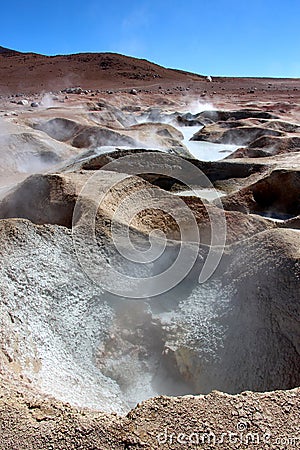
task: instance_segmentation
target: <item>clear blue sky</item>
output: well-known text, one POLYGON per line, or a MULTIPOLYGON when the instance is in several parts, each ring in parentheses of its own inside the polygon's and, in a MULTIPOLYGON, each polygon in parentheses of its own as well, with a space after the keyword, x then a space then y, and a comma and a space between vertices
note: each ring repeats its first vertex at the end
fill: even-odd
POLYGON ((0 32, 0 45, 22 51, 30 51, 52 55, 57 54, 85 52, 115 52, 146 59, 168 67, 183 69, 202 74, 237 76, 253 76, 300 77, 300 0, 138 0, 125 1, 119 0, 104 1, 88 0, 54 0, 50 1, 36 0, 8 1, 2 0, 0 8, 1 27, 0 32))

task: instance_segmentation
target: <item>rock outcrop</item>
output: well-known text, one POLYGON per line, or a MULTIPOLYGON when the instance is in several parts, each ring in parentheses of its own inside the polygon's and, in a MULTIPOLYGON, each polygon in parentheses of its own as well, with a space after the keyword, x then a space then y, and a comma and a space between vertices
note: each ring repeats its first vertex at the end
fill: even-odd
POLYGON ((268 174, 257 181, 226 197, 223 202, 224 208, 228 210, 234 210, 241 211, 245 213, 249 212, 262 214, 268 217, 286 218, 288 216, 295 216, 300 214, 300 199, 299 195, 300 185, 300 171, 296 170, 280 169, 275 169, 268 174))
POLYGON ((209 110, 200 112, 198 116, 199 118, 208 119, 214 122, 217 122, 231 120, 240 120, 252 118, 259 119, 277 119, 278 117, 272 113, 268 112, 261 111, 257 109, 241 109, 237 110, 209 110))
POLYGON ((282 132, 274 130, 261 127, 250 126, 240 126, 229 128, 221 126, 218 124, 211 125, 207 125, 193 136, 191 140, 198 141, 207 141, 220 144, 241 145, 247 145, 259 138, 263 136, 281 136, 282 132))
MULTIPOLYGON (((76 122, 65 118, 55 118, 48 121, 38 123, 33 125, 35 129, 42 131, 54 139, 67 143, 72 146, 80 149, 87 148, 97 148, 105 146, 123 146, 132 148, 136 147, 153 148, 161 149, 166 151, 180 154, 181 156, 190 157, 192 156, 182 142, 183 138, 182 133, 170 125, 158 123, 144 123, 131 125, 126 128, 120 124, 118 128, 114 122, 112 128, 102 126, 94 126, 76 122)), ((113 114, 110 110, 110 114, 115 117, 115 121, 121 120, 117 112, 115 107, 113 114)), ((123 114, 120 110, 119 114, 123 114)), ((91 120, 95 120, 94 116, 91 120)))
MULTIPOLYGON (((63 225, 71 229, 75 204, 79 200, 81 215, 86 208, 90 208, 91 201, 96 205, 103 195, 103 201, 98 209, 99 221, 108 232, 112 220, 116 220, 115 213, 128 194, 136 196, 136 207, 140 204, 141 211, 130 223, 130 227, 140 232, 147 234, 157 228, 164 232, 169 239, 180 239, 180 234, 185 228, 187 233, 190 226, 189 218, 185 219, 186 211, 182 209, 184 204, 192 214, 199 228, 202 242, 207 244, 211 243, 211 222, 212 218, 218 226, 222 227, 226 220, 227 226, 227 243, 235 242, 267 229, 273 225, 260 217, 252 217, 236 212, 227 211, 224 215, 224 211, 213 205, 205 204, 201 199, 194 196, 178 196, 160 189, 157 185, 163 187, 168 185, 168 181, 143 174, 143 178, 123 174, 120 170, 126 169, 126 160, 122 165, 122 159, 118 160, 120 152, 116 151, 96 157, 88 157, 66 168, 64 172, 44 175, 33 175, 20 184, 5 197, 0 203, 0 218, 23 218, 28 219, 37 224, 50 224, 63 225), (89 192, 79 199, 80 193, 83 187, 94 179, 89 192), (154 206, 156 197, 160 208, 147 207, 147 195, 154 206), (169 217, 172 211, 181 222, 181 228, 169 217), (106 171, 104 166, 114 160, 115 156, 118 164, 114 164, 112 173, 109 165, 106 171)), ((180 160, 175 159, 173 163, 167 154, 152 152, 162 171, 170 169, 171 165, 178 165, 180 160)), ((143 152, 127 150, 122 154, 127 156, 131 155, 138 159, 135 164, 143 163, 143 152)), ((117 217, 124 226, 128 226, 126 213, 125 212, 117 217)), ((196 177, 192 182, 201 182, 198 178, 201 172, 195 171, 196 177)))

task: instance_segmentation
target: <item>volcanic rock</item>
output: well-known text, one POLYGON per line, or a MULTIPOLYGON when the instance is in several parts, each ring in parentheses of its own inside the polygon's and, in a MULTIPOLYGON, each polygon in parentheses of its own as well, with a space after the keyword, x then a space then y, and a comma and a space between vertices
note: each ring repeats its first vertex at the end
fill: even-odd
POLYGON ((180 326, 185 331, 181 334, 179 330, 173 332, 174 339, 170 339, 167 345, 171 352, 173 361, 184 378, 193 384, 195 392, 209 392, 214 388, 231 393, 239 392, 247 389, 264 391, 270 389, 278 389, 284 385, 290 388, 299 384, 299 373, 297 368, 300 362, 299 348, 300 344, 300 336, 296 318, 299 313, 298 291, 299 287, 299 252, 300 234, 295 231, 271 230, 260 233, 248 240, 231 247, 222 262, 226 268, 222 276, 224 284, 219 284, 216 278, 207 284, 194 289, 190 297, 180 304, 180 326), (232 368, 239 367, 236 374, 232 368), (285 340, 288 332, 290 339, 285 340))
POLYGON ((250 143, 249 148, 255 148, 262 149, 269 152, 274 155, 277 154, 293 151, 300 148, 300 137, 278 137, 264 136, 257 139, 250 143))
POLYGON ((253 212, 263 214, 271 217, 275 216, 282 217, 300 215, 300 199, 299 195, 300 185, 300 171, 296 170, 276 169, 254 183, 234 193, 229 195, 224 199, 223 203, 225 210, 234 210, 241 211, 245 213, 253 212))
MULTIPOLYGON (((91 207, 90 201, 97 203, 101 196, 106 195, 104 203, 98 211, 98 226, 109 232, 110 222, 113 218, 118 206, 123 200, 128 192, 136 196, 136 207, 141 201, 142 214, 138 215, 130 222, 130 226, 142 233, 147 234, 157 228, 164 232, 169 239, 180 239, 180 234, 190 222, 185 223, 184 215, 187 213, 183 207, 185 203, 194 216, 198 225, 201 237, 201 242, 208 244, 211 242, 211 219, 216 227, 222 227, 227 222, 227 243, 232 243, 265 230, 272 226, 269 222, 261 218, 250 217, 237 212, 224 212, 213 205, 204 205, 202 200, 196 197, 181 197, 182 202, 178 204, 180 198, 161 190, 138 177, 129 177, 120 173, 103 170, 95 175, 95 171, 112 160, 110 153, 87 161, 82 164, 80 172, 71 172, 69 167, 63 174, 33 175, 20 184, 5 197, 0 203, 0 218, 18 217, 28 219, 37 224, 52 224, 63 225, 70 228, 76 219, 73 215, 75 205, 82 187, 94 176, 95 182, 95 188, 90 192, 89 197, 85 197, 80 200, 80 215, 84 214, 84 210, 91 207), (150 194, 149 200, 156 196, 161 205, 161 209, 156 210, 150 207, 142 206, 145 199, 150 194), (177 218, 181 217, 181 230, 170 218, 164 211, 172 211, 177 218)), ((128 226, 125 212, 124 215, 118 216, 118 221, 125 226, 128 226)), ((166 164, 169 159, 165 157, 166 164)), ((140 153, 132 153, 136 156, 140 153)), ((131 154, 127 152, 127 157, 131 154)))
MULTIPOLYGON (((153 124, 149 123, 134 125, 125 128, 122 124, 119 129, 114 129, 101 126, 92 126, 70 120, 63 118, 55 118, 46 122, 42 122, 33 125, 35 129, 41 130, 53 138, 59 141, 68 143, 74 147, 79 148, 95 148, 103 146, 117 146, 138 147, 140 146, 160 148, 179 153, 186 156, 191 156, 186 147, 182 144, 183 136, 180 132, 170 125, 164 124, 153 124)), ((120 111, 112 110, 114 125, 117 121, 122 121, 124 125, 131 122, 123 118, 124 114, 120 111)), ((102 116, 101 123, 106 118, 102 116)))
POLYGON ((66 159, 76 152, 69 146, 65 144, 57 142, 49 138, 47 140, 41 133, 26 129, 24 130, 12 130, 16 132, 0 134, 0 152, 1 158, 0 171, 3 181, 7 176, 18 175, 24 175, 48 169, 61 161, 66 159))
POLYGON ((179 124, 179 125, 190 126, 198 126, 202 127, 207 124, 209 123, 213 123, 211 120, 207 119, 199 119, 199 114, 196 114, 194 115, 190 113, 186 113, 181 115, 179 114, 176 118, 179 124))
POLYGON ((20 100, 16 103, 19 105, 27 106, 29 102, 27 101, 29 100, 24 99, 22 100, 20 100))
POLYGON ((63 142, 71 141, 74 137, 76 135, 81 131, 83 127, 79 124, 71 120, 63 118, 54 118, 46 122, 42 122, 35 125, 34 126, 35 129, 42 131, 54 139, 63 142))
POLYGON ((262 119, 277 119, 278 117, 268 112, 264 112, 259 110, 242 109, 238 110, 231 110, 233 111, 225 110, 212 110, 204 111, 199 113, 199 118, 208 119, 214 122, 224 121, 231 120, 239 120, 251 118, 262 119))
POLYGON ((99 407, 108 411, 125 411, 118 386, 113 381, 102 375, 93 362, 93 354, 100 342, 108 334, 113 318, 113 311, 102 296, 102 288, 94 286, 81 269, 79 262, 73 249, 71 233, 66 227, 36 226, 26 220, 0 220, 1 238, 1 282, 0 322, 1 326, 0 361, 0 369, 2 374, 21 374, 24 380, 42 392, 50 392, 62 400, 78 404, 84 403, 94 408, 99 407), (91 325, 95 327, 88 337, 87 330, 91 325), (29 278, 23 278, 26 272, 29 278), (72 289, 69 288, 72 279, 72 289))
POLYGON ((250 127, 244 126, 232 128, 227 129, 217 124, 207 125, 194 135, 191 140, 196 141, 207 141, 220 144, 243 145, 247 145, 260 137, 265 136, 280 136, 283 134, 282 132, 265 128, 252 126, 250 127))
POLYGON ((136 146, 137 142, 130 137, 110 129, 94 126, 83 126, 70 120, 57 118, 58 119, 53 119, 47 122, 36 125, 35 128, 45 132, 57 140, 70 143, 73 147, 80 148, 97 147, 111 145, 115 145, 136 146))

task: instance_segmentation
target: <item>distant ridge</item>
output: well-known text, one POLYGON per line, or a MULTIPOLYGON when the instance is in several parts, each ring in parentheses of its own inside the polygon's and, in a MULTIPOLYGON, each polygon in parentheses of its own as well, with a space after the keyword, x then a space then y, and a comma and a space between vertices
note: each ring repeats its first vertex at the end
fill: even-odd
POLYGON ((19 53, 14 50, 10 49, 0 46, 0 54, 6 53, 13 54, 19 53))
MULTIPOLYGON (((255 93, 254 87, 259 86, 264 92, 268 81, 277 89, 274 79, 260 78, 247 78, 213 77, 213 82, 208 82, 206 76, 173 69, 169 69, 146 60, 114 53, 82 53, 50 56, 27 52, 21 52, 0 46, 0 95, 10 95, 18 93, 31 94, 35 93, 56 92, 71 87, 80 87, 84 90, 97 90, 106 92, 111 94, 117 91, 143 90, 145 93, 158 92, 165 95, 183 91, 186 96, 189 90, 196 86, 201 96, 223 95, 229 91, 239 95, 255 93)), ((269 94, 273 92, 271 88, 267 86, 269 94)))
POLYGON ((179 70, 169 69, 145 60, 114 53, 89 53, 49 56, 32 53, 14 51, 0 46, 0 94, 5 93, 27 92, 31 93, 55 91, 74 86, 79 86, 84 89, 129 89, 149 86, 157 88, 165 83, 173 84, 197 81, 205 78, 198 75, 179 70))

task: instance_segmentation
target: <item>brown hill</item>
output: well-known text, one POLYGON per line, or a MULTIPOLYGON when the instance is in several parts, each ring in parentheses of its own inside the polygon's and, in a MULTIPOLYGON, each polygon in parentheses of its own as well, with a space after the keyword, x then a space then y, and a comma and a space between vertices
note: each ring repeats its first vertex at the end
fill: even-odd
POLYGON ((98 89, 134 87, 149 85, 158 85, 167 82, 193 81, 204 78, 187 72, 171 69, 167 69, 143 59, 134 58, 112 53, 87 53, 67 55, 48 56, 31 53, 25 53, 13 52, 0 46, 0 93, 6 94, 20 92, 32 93, 43 91, 54 91, 73 86, 80 86, 84 89, 98 89))

